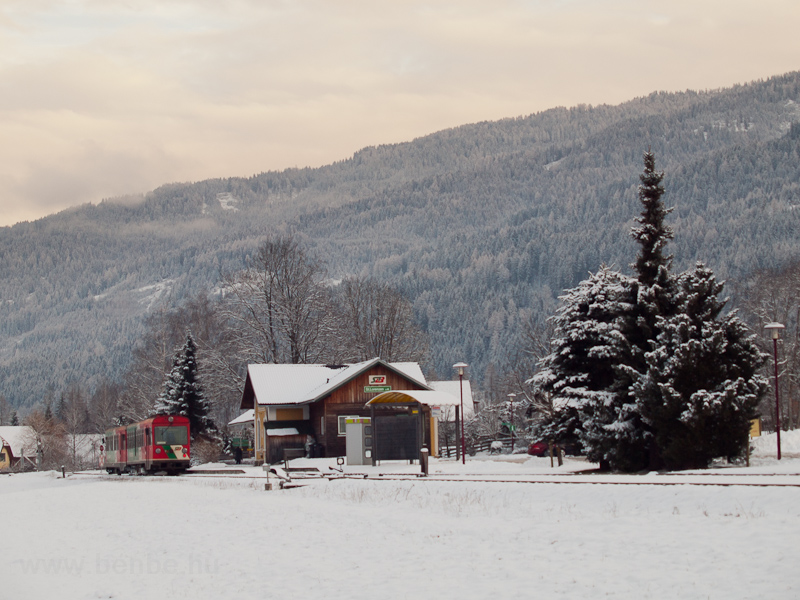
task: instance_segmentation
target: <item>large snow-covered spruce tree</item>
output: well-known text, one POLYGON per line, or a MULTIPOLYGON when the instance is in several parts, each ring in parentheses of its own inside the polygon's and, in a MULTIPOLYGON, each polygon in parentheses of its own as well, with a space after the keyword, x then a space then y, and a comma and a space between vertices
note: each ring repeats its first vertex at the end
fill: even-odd
POLYGON ((757 373, 764 358, 756 346, 752 335, 734 313, 721 315, 726 302, 718 298, 724 287, 701 262, 694 268, 676 277, 675 314, 658 318, 658 333, 652 350, 645 355, 647 366, 634 383, 633 393, 637 400, 638 412, 654 436, 650 445, 650 466, 654 468, 680 469, 706 467, 714 457, 732 458, 740 455, 748 441, 750 421, 757 416, 757 406, 767 387, 767 381, 757 373))
POLYGON ((606 467, 627 472, 660 468, 677 469, 707 466, 715 456, 736 457, 745 448, 750 420, 756 416, 756 407, 767 386, 765 380, 756 373, 764 360, 751 335, 734 313, 722 316, 725 301, 717 299, 724 287, 702 263, 677 277, 671 273, 671 258, 662 252, 673 233, 664 220, 670 211, 661 202, 663 174, 655 171, 655 158, 649 150, 644 156, 644 168, 638 193, 643 209, 631 234, 641 246, 634 268, 637 277, 629 277, 605 267, 562 297, 563 304, 554 319, 556 335, 551 352, 541 363, 532 383, 551 396, 558 411, 538 428, 541 435, 564 441, 579 440, 590 459, 606 467))
POLYGON ((630 395, 632 370, 621 367, 634 361, 634 349, 629 343, 631 323, 636 306, 636 281, 603 265, 600 270, 561 297, 563 304, 554 318, 556 336, 552 343, 552 351, 542 362, 540 370, 533 379, 534 386, 553 397, 554 415, 541 427, 540 436, 566 443, 578 442, 583 445, 588 458, 604 466, 624 469, 643 460, 646 455, 646 443, 643 430, 630 395))
POLYGON ((215 431, 216 427, 209 416, 210 408, 206 399, 199 381, 196 357, 197 348, 191 333, 187 333, 187 339, 183 346, 176 352, 172 368, 164 382, 162 391, 153 408, 152 415, 179 415, 187 417, 190 423, 190 431, 193 439, 201 434, 215 431))

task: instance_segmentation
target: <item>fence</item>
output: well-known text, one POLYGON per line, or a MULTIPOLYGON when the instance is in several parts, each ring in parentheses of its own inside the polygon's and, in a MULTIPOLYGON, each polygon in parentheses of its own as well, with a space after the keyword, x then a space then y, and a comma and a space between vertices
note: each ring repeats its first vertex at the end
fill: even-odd
MULTIPOLYGON (((480 452, 492 452, 492 444, 495 442, 501 442, 503 446, 502 453, 511 453, 511 437, 489 437, 467 442, 466 450, 468 455, 473 455, 480 452)), ((451 458, 457 456, 459 450, 457 445, 441 445, 439 449, 439 456, 451 458)), ((515 436, 515 449, 525 447, 526 443, 523 439, 515 436)))

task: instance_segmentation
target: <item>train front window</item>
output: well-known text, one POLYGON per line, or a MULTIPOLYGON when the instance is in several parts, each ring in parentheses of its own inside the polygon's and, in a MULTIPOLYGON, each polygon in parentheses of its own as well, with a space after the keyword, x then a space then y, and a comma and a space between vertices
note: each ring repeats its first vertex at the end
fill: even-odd
POLYGON ((186 445, 188 441, 187 431, 186 427, 178 426, 174 426, 172 427, 155 427, 155 443, 158 445, 186 445))

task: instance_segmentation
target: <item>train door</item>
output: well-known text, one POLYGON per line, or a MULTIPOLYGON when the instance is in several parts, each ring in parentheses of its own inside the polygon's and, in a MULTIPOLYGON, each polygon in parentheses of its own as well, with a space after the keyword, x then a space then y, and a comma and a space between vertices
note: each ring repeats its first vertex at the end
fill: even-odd
POLYGON ((119 440, 119 452, 118 450, 119 461, 123 468, 127 463, 127 436, 125 432, 121 432, 119 440))
POLYGON ((129 468, 139 463, 139 447, 140 445, 139 440, 140 436, 137 425, 127 426, 127 433, 126 437, 127 441, 127 464, 129 468))
POLYGON ((149 471, 151 467, 152 455, 151 430, 147 426, 144 431, 145 435, 143 453, 142 457, 145 463, 145 469, 149 471))

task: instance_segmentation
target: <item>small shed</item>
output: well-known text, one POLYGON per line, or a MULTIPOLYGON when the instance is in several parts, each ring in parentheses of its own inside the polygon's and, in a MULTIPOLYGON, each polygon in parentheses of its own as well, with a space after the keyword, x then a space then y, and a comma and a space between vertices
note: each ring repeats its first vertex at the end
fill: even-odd
POLYGON ((448 393, 434 390, 399 390, 381 393, 366 403, 371 411, 371 417, 374 430, 373 465, 382 460, 418 460, 421 448, 427 447, 433 456, 438 456, 438 420, 433 411, 434 407, 439 408, 450 408, 460 404, 460 398, 448 393))

